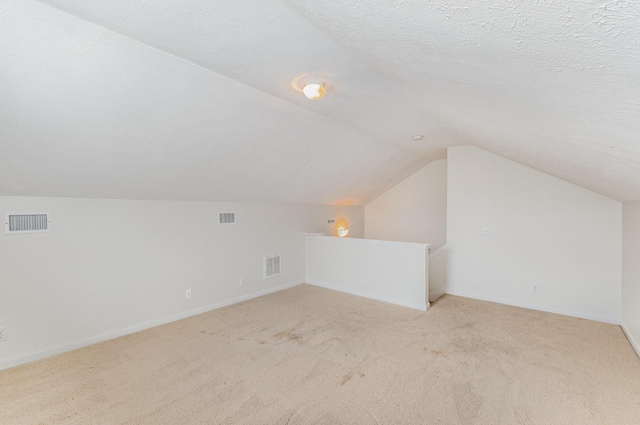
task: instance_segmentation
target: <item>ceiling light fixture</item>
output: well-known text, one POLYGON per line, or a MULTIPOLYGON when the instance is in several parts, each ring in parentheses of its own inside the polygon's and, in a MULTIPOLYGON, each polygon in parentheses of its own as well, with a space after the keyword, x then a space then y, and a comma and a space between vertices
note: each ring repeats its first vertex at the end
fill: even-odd
POLYGON ((308 99, 313 100, 318 100, 322 98, 326 93, 326 89, 323 82, 314 80, 312 80, 307 82, 302 90, 304 94, 308 99))
POLYGON ((316 78, 313 78, 309 73, 305 73, 298 76, 293 79, 291 84, 294 89, 304 94, 308 99, 313 100, 319 100, 325 95, 327 90, 324 82, 316 78))
POLYGON ((415 135, 417 136, 413 136, 413 140, 415 141, 419 141, 424 139, 424 136, 422 135, 415 135))

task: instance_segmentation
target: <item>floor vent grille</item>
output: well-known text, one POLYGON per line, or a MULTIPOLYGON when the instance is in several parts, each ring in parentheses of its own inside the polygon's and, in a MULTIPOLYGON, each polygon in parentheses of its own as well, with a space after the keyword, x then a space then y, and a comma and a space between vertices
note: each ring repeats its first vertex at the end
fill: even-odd
POLYGON ((5 234, 18 234, 27 233, 50 232, 51 228, 51 221, 49 213, 5 213, 4 220, 4 224, 5 234))

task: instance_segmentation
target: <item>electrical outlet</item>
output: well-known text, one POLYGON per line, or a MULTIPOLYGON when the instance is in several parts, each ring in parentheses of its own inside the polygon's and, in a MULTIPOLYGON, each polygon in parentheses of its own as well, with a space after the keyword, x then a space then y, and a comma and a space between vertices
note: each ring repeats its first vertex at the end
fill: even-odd
POLYGON ((360 281, 364 281, 365 280, 365 276, 366 275, 362 274, 360 276, 360 281))
POLYGON ((539 286, 537 285, 533 285, 531 288, 531 290, 532 292, 537 294, 539 291, 539 286))
POLYGON ((185 295, 185 299, 190 299, 192 294, 191 291, 191 289, 186 289, 185 295))
POLYGON ((0 342, 5 341, 8 339, 7 330, 7 326, 3 326, 1 327, 0 328, 0 342))
POLYGON ((239 280, 239 285, 242 286, 245 284, 245 278, 243 277, 242 276, 239 280))
POLYGON ((489 227, 485 226, 482 226, 480 231, 481 235, 488 235, 490 234, 490 230, 489 227))

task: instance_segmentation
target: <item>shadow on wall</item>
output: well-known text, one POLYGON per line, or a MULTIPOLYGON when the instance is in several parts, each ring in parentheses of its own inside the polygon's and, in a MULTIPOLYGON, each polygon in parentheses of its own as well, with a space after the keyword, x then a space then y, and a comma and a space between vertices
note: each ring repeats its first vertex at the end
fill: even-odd
POLYGON ((434 302, 446 292, 446 277, 447 255, 447 245, 445 244, 429 254, 429 302, 434 302))

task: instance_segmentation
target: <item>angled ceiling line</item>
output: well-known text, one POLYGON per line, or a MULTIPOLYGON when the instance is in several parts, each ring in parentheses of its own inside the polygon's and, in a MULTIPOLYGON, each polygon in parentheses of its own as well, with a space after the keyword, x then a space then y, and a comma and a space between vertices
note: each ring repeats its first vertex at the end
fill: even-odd
POLYGON ((370 138, 373 144, 393 149, 399 152, 429 160, 432 159, 424 155, 409 148, 397 144, 390 140, 384 140, 375 135, 353 125, 343 121, 314 110, 303 107, 291 101, 261 90, 247 83, 237 80, 230 76, 211 69, 198 61, 186 58, 169 50, 160 48, 131 36, 118 29, 106 24, 101 23, 90 17, 76 13, 66 8, 51 4, 45 0, 36 0, 36 2, 45 6, 59 11, 89 24, 103 29, 122 37, 154 50, 159 53, 173 57, 183 62, 197 67, 205 71, 238 84, 249 88, 261 94, 288 104, 293 106, 298 109, 314 115, 319 116, 366 135, 370 138))
MULTIPOLYGON (((357 60, 367 65, 369 69, 373 71, 378 76, 394 87, 408 102, 417 109, 433 116, 437 117, 438 121, 445 125, 449 131, 453 132, 468 144, 472 144, 469 140, 468 135, 458 130, 458 126, 454 124, 449 117, 444 117, 442 113, 432 108, 426 109, 413 99, 415 98, 406 94, 405 87, 400 85, 392 78, 380 68, 378 64, 364 57, 356 50, 349 46, 344 44, 341 40, 336 38, 330 33, 326 31, 315 22, 311 20, 296 7, 292 3, 290 0, 279 0, 286 6, 302 19, 303 19, 319 31, 332 40, 357 60)), ((398 145, 391 141, 389 142, 395 146, 402 147, 402 145, 398 145)))
MULTIPOLYGON (((417 94, 408 88, 407 82, 397 81, 381 68, 381 65, 361 55, 360 51, 342 40, 334 37, 330 31, 325 30, 321 23, 322 16, 315 13, 315 9, 308 8, 308 12, 291 0, 279 0, 303 19, 304 19, 355 57, 368 65, 371 70, 401 92, 406 100, 414 105, 417 109, 435 116, 444 125, 448 126, 450 131, 455 132, 465 144, 474 145, 497 154, 546 174, 550 175, 612 199, 622 202, 629 202, 633 199, 621 194, 621 192, 615 193, 602 187, 598 187, 593 184, 585 183, 584 178, 560 173, 554 173, 547 168, 523 160, 521 156, 513 155, 513 152, 498 151, 486 142, 489 135, 485 132, 473 137, 469 128, 472 124, 468 122, 460 123, 448 110, 439 111, 428 105, 424 105, 420 102, 416 102, 417 94), (317 15, 318 21, 312 18, 317 15)), ((603 69, 597 69, 602 73, 603 69)))

